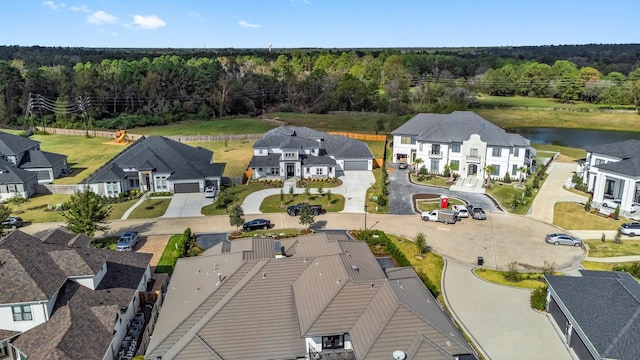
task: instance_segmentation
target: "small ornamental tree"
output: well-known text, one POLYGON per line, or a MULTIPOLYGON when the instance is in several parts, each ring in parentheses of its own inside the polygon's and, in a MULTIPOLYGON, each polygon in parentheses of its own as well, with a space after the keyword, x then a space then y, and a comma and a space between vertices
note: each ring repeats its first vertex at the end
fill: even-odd
POLYGON ((328 189, 327 194, 326 192, 328 206, 331 206, 332 202, 333 195, 330 189, 329 191, 328 189))
POLYGON ((27 202, 27 199, 19 194, 17 191, 11 199, 10 198, 10 203, 18 207, 18 211, 21 212, 22 212, 22 205, 27 202))
POLYGON ((295 197, 294 196, 294 187, 291 185, 290 184, 288 192, 291 198, 295 197))
POLYGON ((420 165, 424 162, 423 159, 419 158, 415 158, 413 162, 414 162, 415 169, 415 173, 417 176, 420 169, 420 165))
POLYGON ((492 173, 496 170, 495 166, 491 165, 487 165, 484 169, 487 177, 486 182, 486 186, 490 188, 491 186, 491 177, 492 173))
MULTIPOLYGON (((11 209, 5 205, 4 204, 0 204, 0 222, 4 222, 9 216, 11 212, 11 209)), ((1 237, 4 233, 4 232, 1 226, 0 229, 0 235, 1 237)))
POLYGON ((240 231, 239 230, 239 227, 243 225, 245 221, 243 209, 242 209, 241 205, 236 205, 232 207, 231 212, 229 216, 230 225, 236 227, 236 232, 240 231))
POLYGON ((280 203, 280 207, 281 207, 285 206, 283 205, 284 201, 284 192, 282 188, 280 190, 279 197, 280 203))
POLYGON ((310 182, 307 182, 307 183, 304 190, 304 194, 307 196, 309 196, 311 192, 310 182))
POLYGON ((323 187, 321 184, 317 187, 317 191, 320 196, 322 196, 324 191, 323 187))
POLYGON ((310 204, 306 203, 302 203, 299 210, 299 223, 304 226, 306 225, 308 230, 314 222, 314 214, 310 204))
POLYGON ((585 211, 590 212, 592 204, 592 195, 590 195, 587 200, 584 207, 585 211))
POLYGON ((418 249, 419 255, 423 255, 426 249, 426 241, 425 236, 422 232, 418 232, 416 235, 415 242, 416 246, 418 249))
POLYGON ((614 216, 614 220, 619 220, 620 216, 620 205, 618 205, 615 210, 614 213, 613 218, 614 216))
POLYGON ((83 191, 74 193, 68 201, 68 209, 61 214, 67 220, 67 229, 76 234, 84 234, 93 237, 96 231, 102 231, 107 229, 106 222, 110 214, 112 209, 104 203, 102 197, 88 189, 83 191))

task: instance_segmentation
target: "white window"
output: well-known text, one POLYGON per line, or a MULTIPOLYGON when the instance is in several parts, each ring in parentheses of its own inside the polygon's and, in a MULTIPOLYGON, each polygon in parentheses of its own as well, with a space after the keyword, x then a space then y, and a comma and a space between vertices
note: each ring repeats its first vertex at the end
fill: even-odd
POLYGON ((316 168, 316 175, 323 175, 323 170, 325 169, 321 168, 316 168))
POLYGON ((519 157, 519 151, 520 149, 516 147, 517 148, 513 148, 513 156, 515 157, 519 157))
POLYGON ((16 185, 14 184, 9 184, 7 185, 8 189, 8 192, 11 193, 15 193, 16 191, 16 185))
POLYGON ((167 176, 158 176, 160 177, 156 177, 156 190, 168 190, 168 181, 166 180, 167 176))
POLYGON ((106 187, 107 195, 111 196, 119 194, 118 193, 118 184, 115 182, 108 182, 106 185, 106 187))
POLYGON ((476 148, 471 148, 470 151, 469 156, 472 157, 478 157, 478 149, 476 148))
POLYGON ((496 164, 492 165, 494 169, 492 173, 490 174, 493 176, 499 176, 500 172, 500 165, 494 165, 496 164))
POLYGON ((422 152, 423 150, 423 143, 419 143, 419 151, 422 152))
POLYGON ((430 166, 430 172, 433 173, 438 173, 439 171, 439 159, 431 159, 430 166))
POLYGON ((259 149, 259 154, 262 155, 264 151, 263 149, 259 149))
POLYGON ((30 321, 32 320, 32 316, 31 309, 30 305, 21 305, 19 306, 12 306, 13 317, 14 321, 30 321))
POLYGON ((494 147, 492 150, 492 156, 495 157, 501 157, 501 150, 503 149, 494 147))
POLYGON ((454 153, 460 153, 461 149, 460 144, 452 144, 451 147, 451 152, 454 153))
POLYGON ((401 144, 410 144, 415 145, 416 143, 416 138, 414 137, 405 136, 401 137, 401 144))
POLYGON ((604 164, 606 163, 605 160, 597 158, 595 160, 595 166, 602 165, 600 164, 604 164))
POLYGON ((512 170, 511 175, 516 176, 518 172, 518 166, 519 165, 516 164, 512 165, 512 170))

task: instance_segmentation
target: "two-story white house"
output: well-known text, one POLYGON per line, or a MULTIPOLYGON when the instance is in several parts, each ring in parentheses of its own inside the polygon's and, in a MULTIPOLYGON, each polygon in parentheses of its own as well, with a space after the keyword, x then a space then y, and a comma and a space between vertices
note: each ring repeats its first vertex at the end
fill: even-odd
POLYGON ((620 208, 623 215, 629 215, 632 211, 632 207, 636 208, 640 202, 640 140, 628 140, 625 141, 589 147, 585 148, 587 155, 585 161, 578 166, 577 172, 582 178, 589 192, 593 194, 592 202, 594 206, 600 206, 606 199, 619 201, 620 208))
POLYGON ((91 239, 83 235, 74 236, 62 230, 55 230, 42 240, 15 229, 0 242, 0 303, 0 353, 3 359, 100 359, 111 360, 116 358, 131 323, 141 304, 140 293, 146 291, 147 283, 151 278, 149 263, 152 255, 148 254, 98 249, 90 245, 91 239))
POLYGON ((373 170, 373 155, 366 143, 343 136, 330 134, 304 127, 282 126, 269 131, 253 145, 254 152, 250 165, 253 179, 272 178, 285 180, 291 178, 334 178, 340 175, 343 171, 354 170, 373 170))
POLYGON ((429 173, 443 174, 447 165, 451 172, 458 174, 462 178, 475 176, 485 178, 484 169, 489 165, 493 167, 493 171, 489 176, 494 179, 502 179, 508 174, 511 179, 525 178, 532 161, 533 150, 530 146, 530 141, 518 134, 509 133, 476 114, 468 111, 456 111, 449 114, 418 114, 390 133, 393 135, 393 161, 415 164, 417 159, 421 159, 419 166, 424 166, 429 173))

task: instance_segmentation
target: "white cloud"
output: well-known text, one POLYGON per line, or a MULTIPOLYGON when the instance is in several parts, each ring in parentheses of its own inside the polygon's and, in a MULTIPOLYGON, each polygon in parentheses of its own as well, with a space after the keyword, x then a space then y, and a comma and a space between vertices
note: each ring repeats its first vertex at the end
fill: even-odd
POLYGON ((90 24, 100 25, 106 23, 116 23, 118 20, 118 18, 101 10, 98 10, 91 15, 87 18, 87 22, 92 23, 90 24))
POLYGON ((238 22, 239 25, 246 28, 257 28, 261 26, 260 24, 253 24, 248 22, 244 20, 242 20, 238 22))
POLYGON ((53 10, 56 11, 57 11, 60 9, 65 7, 67 5, 64 3, 59 3, 57 4, 53 1, 45 1, 41 4, 44 6, 48 7, 53 10))
POLYGON ((134 15, 134 24, 138 26, 139 28, 144 29, 155 29, 166 26, 166 23, 161 19, 155 15, 144 16, 142 15, 134 15))
POLYGON ((87 13, 91 11, 87 6, 83 4, 84 5, 78 6, 69 6, 69 9, 76 12, 85 12, 87 13))

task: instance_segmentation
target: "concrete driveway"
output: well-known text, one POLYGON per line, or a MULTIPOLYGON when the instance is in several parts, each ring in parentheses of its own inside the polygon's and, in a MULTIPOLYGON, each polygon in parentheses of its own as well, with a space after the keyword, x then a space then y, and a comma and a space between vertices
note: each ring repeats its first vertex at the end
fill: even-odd
POLYGON ((576 163, 564 163, 555 161, 550 164, 547 171, 548 175, 543 185, 538 192, 532 204, 528 216, 532 217, 541 221, 548 223, 553 223, 554 208, 555 202, 571 202, 586 203, 587 197, 573 193, 563 188, 563 185, 567 178, 571 178, 573 173, 576 169, 576 163))
POLYGON ((162 218, 198 217, 203 216, 201 212, 201 208, 212 203, 212 198, 205 198, 203 193, 186 193, 184 194, 174 194, 168 207, 162 218))
POLYGON ((485 194, 456 191, 452 191, 446 188, 414 184, 409 181, 409 174, 411 170, 407 169, 398 169, 394 171, 389 171, 389 188, 390 192, 389 199, 389 214, 400 215, 411 215, 416 214, 413 207, 412 198, 413 194, 433 194, 444 195, 464 200, 469 203, 489 211, 498 209, 489 197, 485 194))
POLYGON ((530 290, 498 285, 484 281, 472 273, 472 267, 447 260, 443 277, 442 288, 445 300, 454 317, 479 347, 486 357, 493 360, 510 359, 541 359, 568 360, 575 359, 572 352, 565 346, 549 315, 536 312, 529 305, 530 290))

